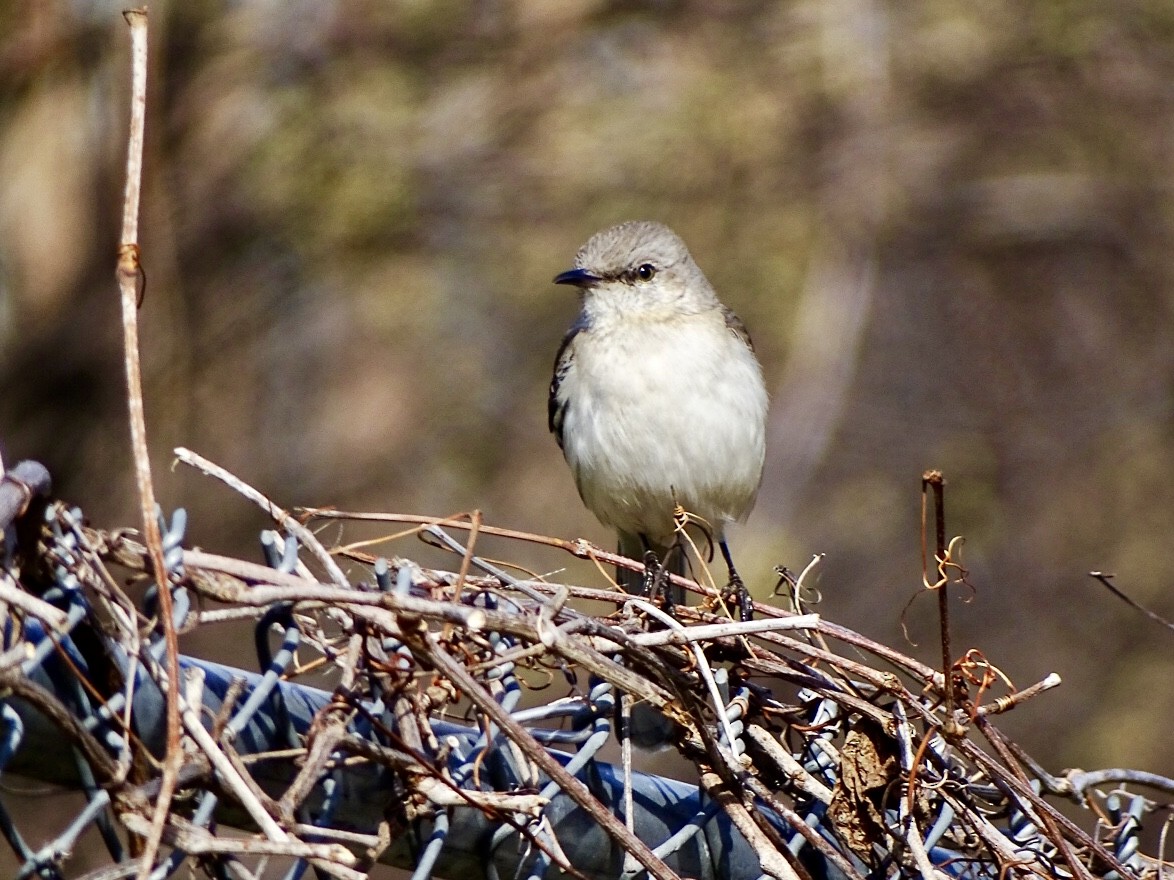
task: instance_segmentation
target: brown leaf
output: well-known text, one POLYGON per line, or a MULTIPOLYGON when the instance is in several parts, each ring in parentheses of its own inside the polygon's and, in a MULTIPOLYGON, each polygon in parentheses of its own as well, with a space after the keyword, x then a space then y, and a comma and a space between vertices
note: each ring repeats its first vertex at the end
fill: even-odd
POLYGON ((873 844, 883 844, 886 834, 883 816, 885 797, 898 773, 898 765, 891 741, 873 724, 862 724, 848 734, 842 749, 839 779, 834 789, 828 813, 838 834, 859 858, 870 863, 873 844))

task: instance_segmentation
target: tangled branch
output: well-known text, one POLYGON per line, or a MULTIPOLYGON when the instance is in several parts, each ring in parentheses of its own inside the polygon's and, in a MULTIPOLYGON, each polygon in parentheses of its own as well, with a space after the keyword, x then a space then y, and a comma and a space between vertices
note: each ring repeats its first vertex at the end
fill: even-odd
MULTIPOLYGON (((604 574, 602 587, 517 576, 477 553, 478 536, 505 537, 611 563, 613 556, 582 542, 498 530, 474 517, 456 520, 305 509, 297 520, 260 493, 189 450, 177 454, 270 512, 280 530, 263 535, 268 566, 182 546, 183 516, 160 525, 176 632, 211 631, 232 621, 255 621, 257 674, 182 657, 178 705, 183 731, 173 804, 160 831, 165 853, 139 871, 175 869, 188 860, 258 877, 275 854, 302 861, 331 876, 359 878, 380 859, 414 867, 417 876, 457 875, 488 839, 491 877, 504 870, 589 876, 783 878, 893 876, 1145 876, 1161 863, 1138 849, 1140 824, 1159 805, 1124 786, 1174 791, 1169 779, 1120 771, 1052 777, 994 726, 993 715, 1030 706, 1030 700, 1060 682, 1053 674, 1025 690, 992 695, 1009 684, 980 652, 968 650, 944 673, 813 614, 755 602, 753 621, 732 621, 714 588, 680 579, 698 599, 668 616, 648 601, 618 591, 604 574), (604 764, 600 750, 616 739, 629 759, 626 719, 634 703, 646 703, 672 720, 683 783, 604 764), (452 571, 424 568, 408 559, 370 556, 371 544, 323 547, 311 525, 325 521, 392 523, 397 537, 416 534, 460 557, 452 571), (1058 798, 1088 810, 1087 828, 1057 809, 1058 798), (603 612, 587 613, 579 599, 605 603, 603 612), (252 831, 225 835, 228 824, 252 831)), ((9 665, 0 670, 6 738, 0 767, 83 786, 93 805, 51 846, 17 849, 27 871, 59 868, 80 828, 105 822, 113 858, 150 833, 152 810, 165 779, 165 638, 153 586, 136 603, 134 592, 159 580, 137 531, 87 529, 78 510, 48 504, 36 546, 11 554, 2 579, 9 665), (48 741, 80 758, 73 766, 44 759, 48 741), (45 733, 33 748, 28 730, 45 733)))

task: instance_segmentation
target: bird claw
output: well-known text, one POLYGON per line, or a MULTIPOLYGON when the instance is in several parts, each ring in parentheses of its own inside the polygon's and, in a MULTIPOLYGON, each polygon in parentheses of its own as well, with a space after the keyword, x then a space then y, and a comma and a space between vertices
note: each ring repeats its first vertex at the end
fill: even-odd
POLYGON ((729 606, 737 607, 740 621, 747 622, 753 619, 753 601, 748 590, 738 573, 731 566, 729 581, 722 594, 723 601, 729 606))
POLYGON ((722 595, 722 600, 728 605, 734 605, 738 608, 739 618, 742 622, 748 622, 753 619, 753 602, 747 589, 736 569, 727 543, 724 539, 718 542, 729 573, 729 581, 722 595))
POLYGON ((643 557, 645 568, 642 592, 645 598, 654 601, 659 597, 663 596, 665 610, 671 612, 672 606, 671 590, 668 589, 669 572, 652 550, 646 550, 643 557))

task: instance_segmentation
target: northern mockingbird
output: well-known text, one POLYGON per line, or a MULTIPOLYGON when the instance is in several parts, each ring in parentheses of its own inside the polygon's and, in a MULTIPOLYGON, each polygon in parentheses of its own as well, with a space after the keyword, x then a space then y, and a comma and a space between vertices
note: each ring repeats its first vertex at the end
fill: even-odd
MULTIPOLYGON (((767 397, 762 373, 743 322, 721 302, 680 238, 663 224, 634 220, 596 233, 577 253, 573 267, 552 280, 579 288, 581 309, 558 351, 549 393, 549 425, 564 453, 583 501, 602 523, 617 529, 619 554, 639 559, 650 550, 668 570, 684 574, 685 559, 673 518, 677 504, 703 521, 720 547, 730 572, 730 584, 744 593, 725 540, 726 525, 745 518, 753 506, 763 470, 767 397)), ((644 581, 633 572, 619 571, 619 583, 629 592, 641 592, 644 581)), ((679 587, 668 594, 676 602, 684 599, 679 587)))

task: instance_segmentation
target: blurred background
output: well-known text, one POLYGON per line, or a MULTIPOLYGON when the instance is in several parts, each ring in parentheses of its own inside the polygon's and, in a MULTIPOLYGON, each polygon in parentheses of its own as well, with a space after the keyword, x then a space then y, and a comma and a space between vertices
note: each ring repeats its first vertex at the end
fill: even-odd
MULTIPOLYGON (((1086 573, 1098 568, 1154 610, 1174 618, 1174 455, 1174 7, 1163 0, 929 2, 705 0, 258 0, 151 4, 151 76, 142 239, 148 286, 141 314, 149 433, 161 501, 190 509, 192 544, 254 559, 262 515, 216 483, 169 465, 173 446, 191 446, 284 504, 446 515, 480 508, 489 524, 612 544, 580 502, 546 422, 546 388, 555 351, 576 310, 574 293, 549 283, 593 231, 628 218, 658 219, 678 230, 723 298, 750 326, 773 398, 767 471, 756 512, 731 538, 741 572, 761 599, 773 589, 777 563, 800 570, 816 552, 828 554, 814 576, 825 616, 936 663, 935 602, 923 595, 906 615, 915 648, 901 636, 901 610, 920 586, 919 478, 928 467, 946 472, 948 532, 967 536, 962 555, 975 591, 955 607, 955 654, 975 646, 1023 687, 1056 670, 1066 684, 999 722, 1053 769, 1123 765, 1174 774, 1170 635, 1111 598, 1086 573)), ((128 33, 116 2, 14 0, 0 10, 0 446, 7 461, 33 456, 51 468, 59 495, 80 504, 101 528, 136 525, 113 265, 121 211, 129 85, 128 33)), ((592 568, 524 544, 485 544, 488 552, 563 578, 598 579, 592 568)), ((407 539, 384 551, 421 557, 425 548, 407 539)), ((345 540, 375 533, 349 528, 326 536, 345 540)))

